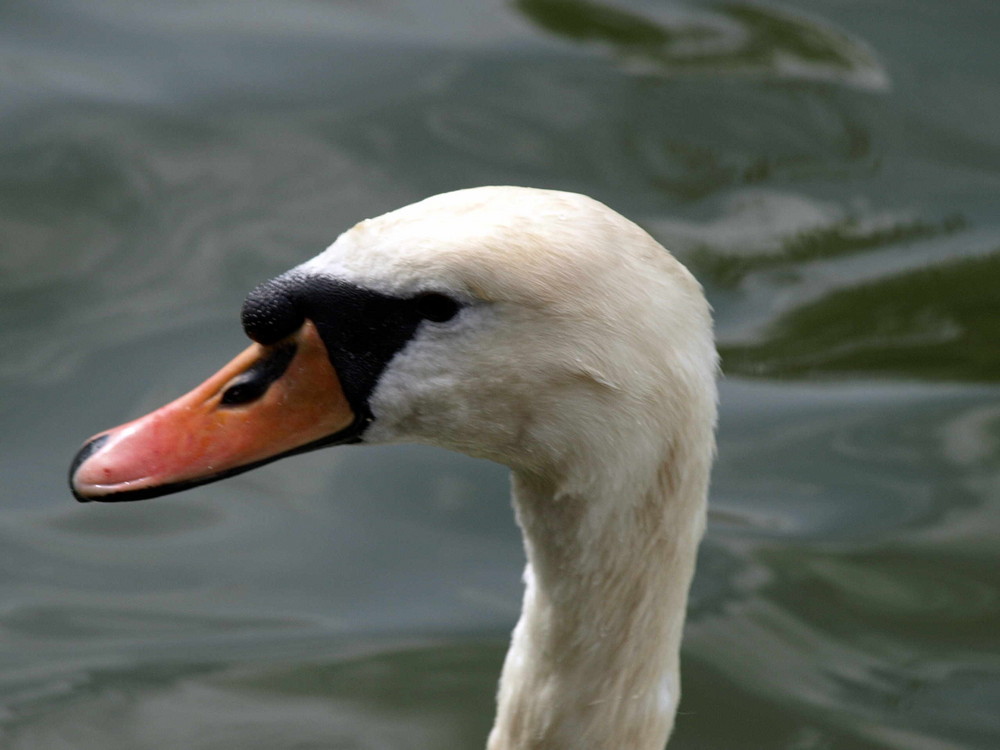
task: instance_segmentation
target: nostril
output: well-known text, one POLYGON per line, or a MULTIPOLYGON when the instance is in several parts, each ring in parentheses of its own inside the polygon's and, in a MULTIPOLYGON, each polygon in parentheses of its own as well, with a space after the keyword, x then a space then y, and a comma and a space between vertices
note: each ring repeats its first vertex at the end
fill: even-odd
POLYGON ((256 400, 262 396, 270 383, 252 373, 247 373, 225 390, 219 402, 224 405, 236 405, 248 403, 256 400))
POLYGON ((284 374, 295 355, 297 348, 294 344, 286 344, 272 349, 249 369, 230 383, 220 398, 220 405, 229 406, 236 406, 256 401, 266 393, 271 384, 284 374))

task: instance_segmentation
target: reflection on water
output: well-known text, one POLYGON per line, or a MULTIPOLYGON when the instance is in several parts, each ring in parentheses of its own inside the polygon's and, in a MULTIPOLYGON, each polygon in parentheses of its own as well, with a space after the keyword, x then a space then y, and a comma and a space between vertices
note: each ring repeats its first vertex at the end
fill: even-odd
POLYGON ((1000 245, 994 254, 941 263, 836 291, 787 311, 775 321, 767 337, 750 345, 731 345, 721 348, 730 372, 791 375, 848 372, 887 373, 935 379, 993 381, 1000 377, 1000 351, 992 344, 1000 339, 1000 322, 996 314, 996 279, 1000 277, 1000 245))
POLYGON ((321 249, 353 222, 434 192, 483 183, 531 184, 587 191, 639 221, 697 271, 712 299, 727 373, 709 533, 700 559, 685 646, 685 694, 672 747, 886 750, 993 749, 1000 740, 996 537, 1000 526, 1000 425, 996 309, 1000 251, 1000 83, 993 35, 998 13, 981 3, 926 0, 901 7, 855 3, 658 3, 641 0, 528 0, 492 5, 436 0, 417 11, 403 3, 207 2, 172 5, 144 2, 45 0, 0 10, 0 65, 7 85, 0 150, 0 546, 0 746, 7 748, 480 748, 490 723, 496 674, 519 603, 522 556, 503 468, 421 448, 348 449, 299 457, 176 498, 111 508, 76 506, 64 486, 65 464, 85 435, 154 407, 198 382, 244 345, 236 316, 245 291, 321 249))
POLYGON ((580 0, 518 0, 515 6, 544 29, 574 41, 599 42, 609 47, 626 63, 644 72, 668 74, 691 73, 731 74, 835 81, 880 90, 888 85, 887 76, 866 45, 818 19, 754 3, 721 3, 703 11, 636 3, 647 7, 635 12, 617 4, 580 0))

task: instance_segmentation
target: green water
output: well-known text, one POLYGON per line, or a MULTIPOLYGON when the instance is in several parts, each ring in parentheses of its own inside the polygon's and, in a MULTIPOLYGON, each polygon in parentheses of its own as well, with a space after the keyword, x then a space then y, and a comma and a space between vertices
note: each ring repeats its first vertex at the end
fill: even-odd
POLYGON ((440 191, 482 184, 525 184, 587 192, 641 223, 699 274, 714 306, 725 372, 711 520, 697 575, 683 655, 685 691, 672 748, 679 750, 990 750, 1000 746, 1000 207, 1000 5, 985 1, 656 2, 640 0, 520 0, 516 2, 16 0, 0 9, 0 747, 13 750, 249 750, 481 748, 491 722, 496 675, 519 604, 522 557, 503 468, 424 448, 347 448, 299 457, 185 495, 123 506, 77 506, 64 484, 67 464, 84 437, 158 405, 201 380, 244 346, 237 310, 248 289, 319 251, 353 222, 440 191))

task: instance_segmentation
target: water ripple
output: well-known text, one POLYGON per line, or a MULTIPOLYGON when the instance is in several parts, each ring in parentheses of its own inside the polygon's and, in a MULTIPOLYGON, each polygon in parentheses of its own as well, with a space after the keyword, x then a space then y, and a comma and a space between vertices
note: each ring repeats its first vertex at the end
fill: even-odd
POLYGON ((889 85, 888 75, 870 47, 857 38, 816 17, 744 2, 728 2, 709 10, 649 7, 633 10, 594 0, 518 0, 516 7, 541 28, 572 41, 597 43, 608 49, 630 70, 667 75, 690 73, 833 81, 871 90, 885 90, 889 85))

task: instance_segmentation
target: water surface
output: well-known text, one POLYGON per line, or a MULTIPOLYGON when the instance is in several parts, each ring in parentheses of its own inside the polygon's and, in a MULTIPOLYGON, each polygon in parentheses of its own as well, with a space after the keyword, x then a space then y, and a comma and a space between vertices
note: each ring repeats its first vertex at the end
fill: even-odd
POLYGON ((244 345, 237 310, 248 289, 319 251, 354 222, 436 192, 481 184, 525 184, 587 192, 638 221, 697 272, 714 306, 724 367, 719 457, 684 649, 685 692, 672 749, 985 750, 1000 746, 997 539, 1000 528, 1000 408, 997 294, 1000 278, 1000 68, 995 42, 1000 10, 990 2, 654 2, 650 0, 559 0, 394 2, 31 0, 0 9, 0 352, 0 602, 0 747, 30 749, 480 748, 491 723, 496 675, 519 604, 522 555, 503 468, 422 447, 346 448, 303 456, 173 498, 123 506, 77 506, 65 487, 65 467, 83 437, 149 410, 199 382, 244 345))

